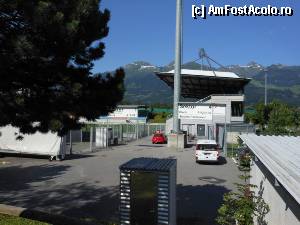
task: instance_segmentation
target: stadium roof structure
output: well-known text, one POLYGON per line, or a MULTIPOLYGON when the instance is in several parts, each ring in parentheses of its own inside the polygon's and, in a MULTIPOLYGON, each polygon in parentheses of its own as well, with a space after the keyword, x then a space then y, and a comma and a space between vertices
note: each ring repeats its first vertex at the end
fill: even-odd
MULTIPOLYGON (((201 99, 214 94, 220 94, 224 95, 229 94, 239 94, 244 92, 244 88, 251 80, 250 78, 246 78, 240 77, 236 74, 232 72, 211 71, 205 70, 199 70, 181 69, 181 96, 188 98, 194 98, 201 99)), ((173 89, 174 83, 174 70, 166 72, 156 72, 156 75, 169 86, 173 89)))

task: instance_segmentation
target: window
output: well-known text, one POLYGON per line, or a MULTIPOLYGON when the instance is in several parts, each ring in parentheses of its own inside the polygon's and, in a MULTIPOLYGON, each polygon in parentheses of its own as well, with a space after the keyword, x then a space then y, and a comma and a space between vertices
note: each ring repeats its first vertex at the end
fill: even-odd
POLYGON ((212 151, 216 151, 218 150, 218 146, 216 145, 205 145, 197 144, 196 146, 196 150, 212 151))
POLYGON ((197 136, 205 136, 205 125, 201 124, 198 124, 197 127, 197 136))
POLYGON ((244 112, 244 103, 242 102, 231 102, 231 116, 235 117, 239 117, 243 116, 244 112))

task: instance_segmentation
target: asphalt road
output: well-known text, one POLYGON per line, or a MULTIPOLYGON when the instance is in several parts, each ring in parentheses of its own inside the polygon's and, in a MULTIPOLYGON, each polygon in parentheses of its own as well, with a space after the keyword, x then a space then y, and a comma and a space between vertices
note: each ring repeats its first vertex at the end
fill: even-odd
POLYGON ((133 158, 140 157, 177 158, 177 215, 181 224, 191 225, 196 224, 214 224, 216 213, 222 201, 223 194, 234 189, 234 183, 239 181, 238 176, 239 172, 232 160, 223 158, 220 165, 204 164, 195 164, 193 148, 178 151, 169 149, 164 145, 153 145, 148 137, 125 145, 113 147, 109 150, 89 154, 75 155, 61 162, 57 161, 49 162, 47 158, 9 157, 0 158, 0 203, 40 210, 47 212, 61 214, 89 220, 113 220, 118 221, 118 201, 119 165, 133 158))

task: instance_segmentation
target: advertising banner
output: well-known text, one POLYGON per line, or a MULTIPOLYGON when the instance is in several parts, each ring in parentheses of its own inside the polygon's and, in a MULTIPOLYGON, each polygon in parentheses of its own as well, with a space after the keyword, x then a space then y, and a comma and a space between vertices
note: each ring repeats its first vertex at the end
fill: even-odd
POLYGON ((178 110, 179 118, 182 119, 195 119, 208 120, 212 120, 213 118, 213 116, 224 116, 225 118, 225 106, 219 106, 199 105, 185 104, 181 103, 183 104, 179 104, 179 112, 178 110))
POLYGON ((138 116, 138 109, 129 109, 117 108, 114 112, 109 114, 108 117, 121 118, 137 118, 138 116))

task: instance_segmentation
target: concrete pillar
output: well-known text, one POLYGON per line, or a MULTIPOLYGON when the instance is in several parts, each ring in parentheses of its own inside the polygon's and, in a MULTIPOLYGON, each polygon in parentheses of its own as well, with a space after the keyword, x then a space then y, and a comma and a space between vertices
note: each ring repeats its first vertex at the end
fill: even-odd
POLYGON ((92 152, 92 148, 93 146, 92 147, 93 143, 93 124, 90 129, 90 152, 92 152))
POLYGON ((72 155, 72 130, 70 130, 70 155, 72 155))

